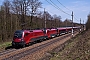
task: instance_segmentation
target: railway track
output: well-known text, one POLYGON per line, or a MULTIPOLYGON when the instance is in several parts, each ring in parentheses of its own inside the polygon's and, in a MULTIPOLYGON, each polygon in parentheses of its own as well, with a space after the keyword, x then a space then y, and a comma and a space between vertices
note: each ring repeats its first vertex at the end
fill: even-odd
MULTIPOLYGON (((65 35, 63 37, 57 38, 57 39, 52 41, 51 39, 51 41, 44 44, 42 44, 38 46, 31 49, 28 49, 16 54, 14 54, 8 57, 3 58, 0 60, 16 60, 17 58, 17 60, 21 59, 21 58, 34 53, 35 52, 44 48, 55 43, 55 42, 59 42, 58 41, 70 36, 72 34, 69 34, 65 35)), ((9 50, 5 52, 0 53, 0 56, 7 54, 11 52, 16 51, 15 49, 11 49, 13 50, 9 50)))
POLYGON ((17 50, 18 49, 7 49, 9 50, 5 50, 1 52, 0 51, 0 56, 4 55, 17 50))

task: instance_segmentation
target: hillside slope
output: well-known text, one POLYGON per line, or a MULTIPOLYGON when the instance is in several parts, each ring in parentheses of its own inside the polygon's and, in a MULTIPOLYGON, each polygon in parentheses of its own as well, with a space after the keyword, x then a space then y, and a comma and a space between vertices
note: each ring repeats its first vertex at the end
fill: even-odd
POLYGON ((53 57, 50 58, 50 60, 90 60, 90 30, 85 32, 84 32, 78 35, 72 39, 71 38, 71 42, 66 45, 65 46, 63 50, 56 53, 57 52, 53 51, 54 52, 53 57))

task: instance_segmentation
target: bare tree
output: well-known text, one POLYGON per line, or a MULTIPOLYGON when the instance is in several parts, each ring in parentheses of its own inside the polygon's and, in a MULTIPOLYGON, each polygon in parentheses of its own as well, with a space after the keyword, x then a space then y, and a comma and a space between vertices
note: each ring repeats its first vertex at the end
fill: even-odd
POLYGON ((4 24, 3 28, 4 26, 3 31, 4 31, 3 36, 6 38, 8 38, 9 35, 7 34, 11 32, 8 32, 9 28, 9 24, 8 21, 9 23, 8 17, 9 19, 10 9, 10 4, 9 0, 5 0, 3 4, 4 10, 4 16, 3 14, 4 18, 3 16, 3 24, 4 24))
POLYGON ((9 0, 5 0, 4 2, 4 6, 3 4, 5 10, 4 10, 6 13, 7 14, 11 13, 10 12, 10 4, 9 0))
POLYGON ((27 1, 25 0, 13 0, 11 3, 11 12, 18 15, 17 16, 18 18, 20 14, 21 15, 21 19, 20 20, 21 24, 19 25, 23 26, 20 28, 24 29, 25 18, 26 14, 27 10, 26 12, 28 6, 27 5, 27 1))
POLYGON ((22 29, 24 28, 25 24, 27 24, 25 21, 25 16, 31 14, 31 18, 30 25, 32 23, 32 19, 33 13, 35 13, 36 12, 38 8, 40 8, 42 3, 40 2, 38 1, 40 0, 13 0, 11 4, 12 9, 12 13, 13 12, 17 14, 21 15, 21 20, 20 18, 22 29))
POLYGON ((67 19, 63 22, 64 26, 69 27, 67 26, 72 26, 71 23, 70 19, 67 19))
POLYGON ((90 29, 90 15, 89 13, 88 18, 86 25, 86 30, 90 29))
POLYGON ((31 17, 30 26, 31 28, 32 26, 33 21, 32 23, 33 16, 35 13, 36 15, 36 10, 37 12, 38 8, 41 8, 41 4, 43 4, 38 0, 29 0, 29 5, 31 17))
POLYGON ((54 25, 54 27, 60 27, 60 24, 62 24, 61 17, 62 16, 53 15, 54 25))

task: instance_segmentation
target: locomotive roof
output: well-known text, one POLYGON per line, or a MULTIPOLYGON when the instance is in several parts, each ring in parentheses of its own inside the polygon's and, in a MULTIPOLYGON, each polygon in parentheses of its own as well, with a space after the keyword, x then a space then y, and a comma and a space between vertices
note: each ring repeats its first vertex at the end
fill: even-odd
POLYGON ((14 32, 39 32, 43 30, 41 30, 17 30, 14 32))
POLYGON ((23 30, 16 30, 15 33, 21 32, 22 34, 23 30))

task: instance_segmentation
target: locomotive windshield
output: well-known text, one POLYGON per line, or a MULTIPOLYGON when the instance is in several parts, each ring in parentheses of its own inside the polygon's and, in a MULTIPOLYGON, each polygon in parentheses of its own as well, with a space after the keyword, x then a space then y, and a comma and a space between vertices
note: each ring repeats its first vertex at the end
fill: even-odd
POLYGON ((14 34, 14 38, 22 38, 22 31, 16 31, 14 34))

